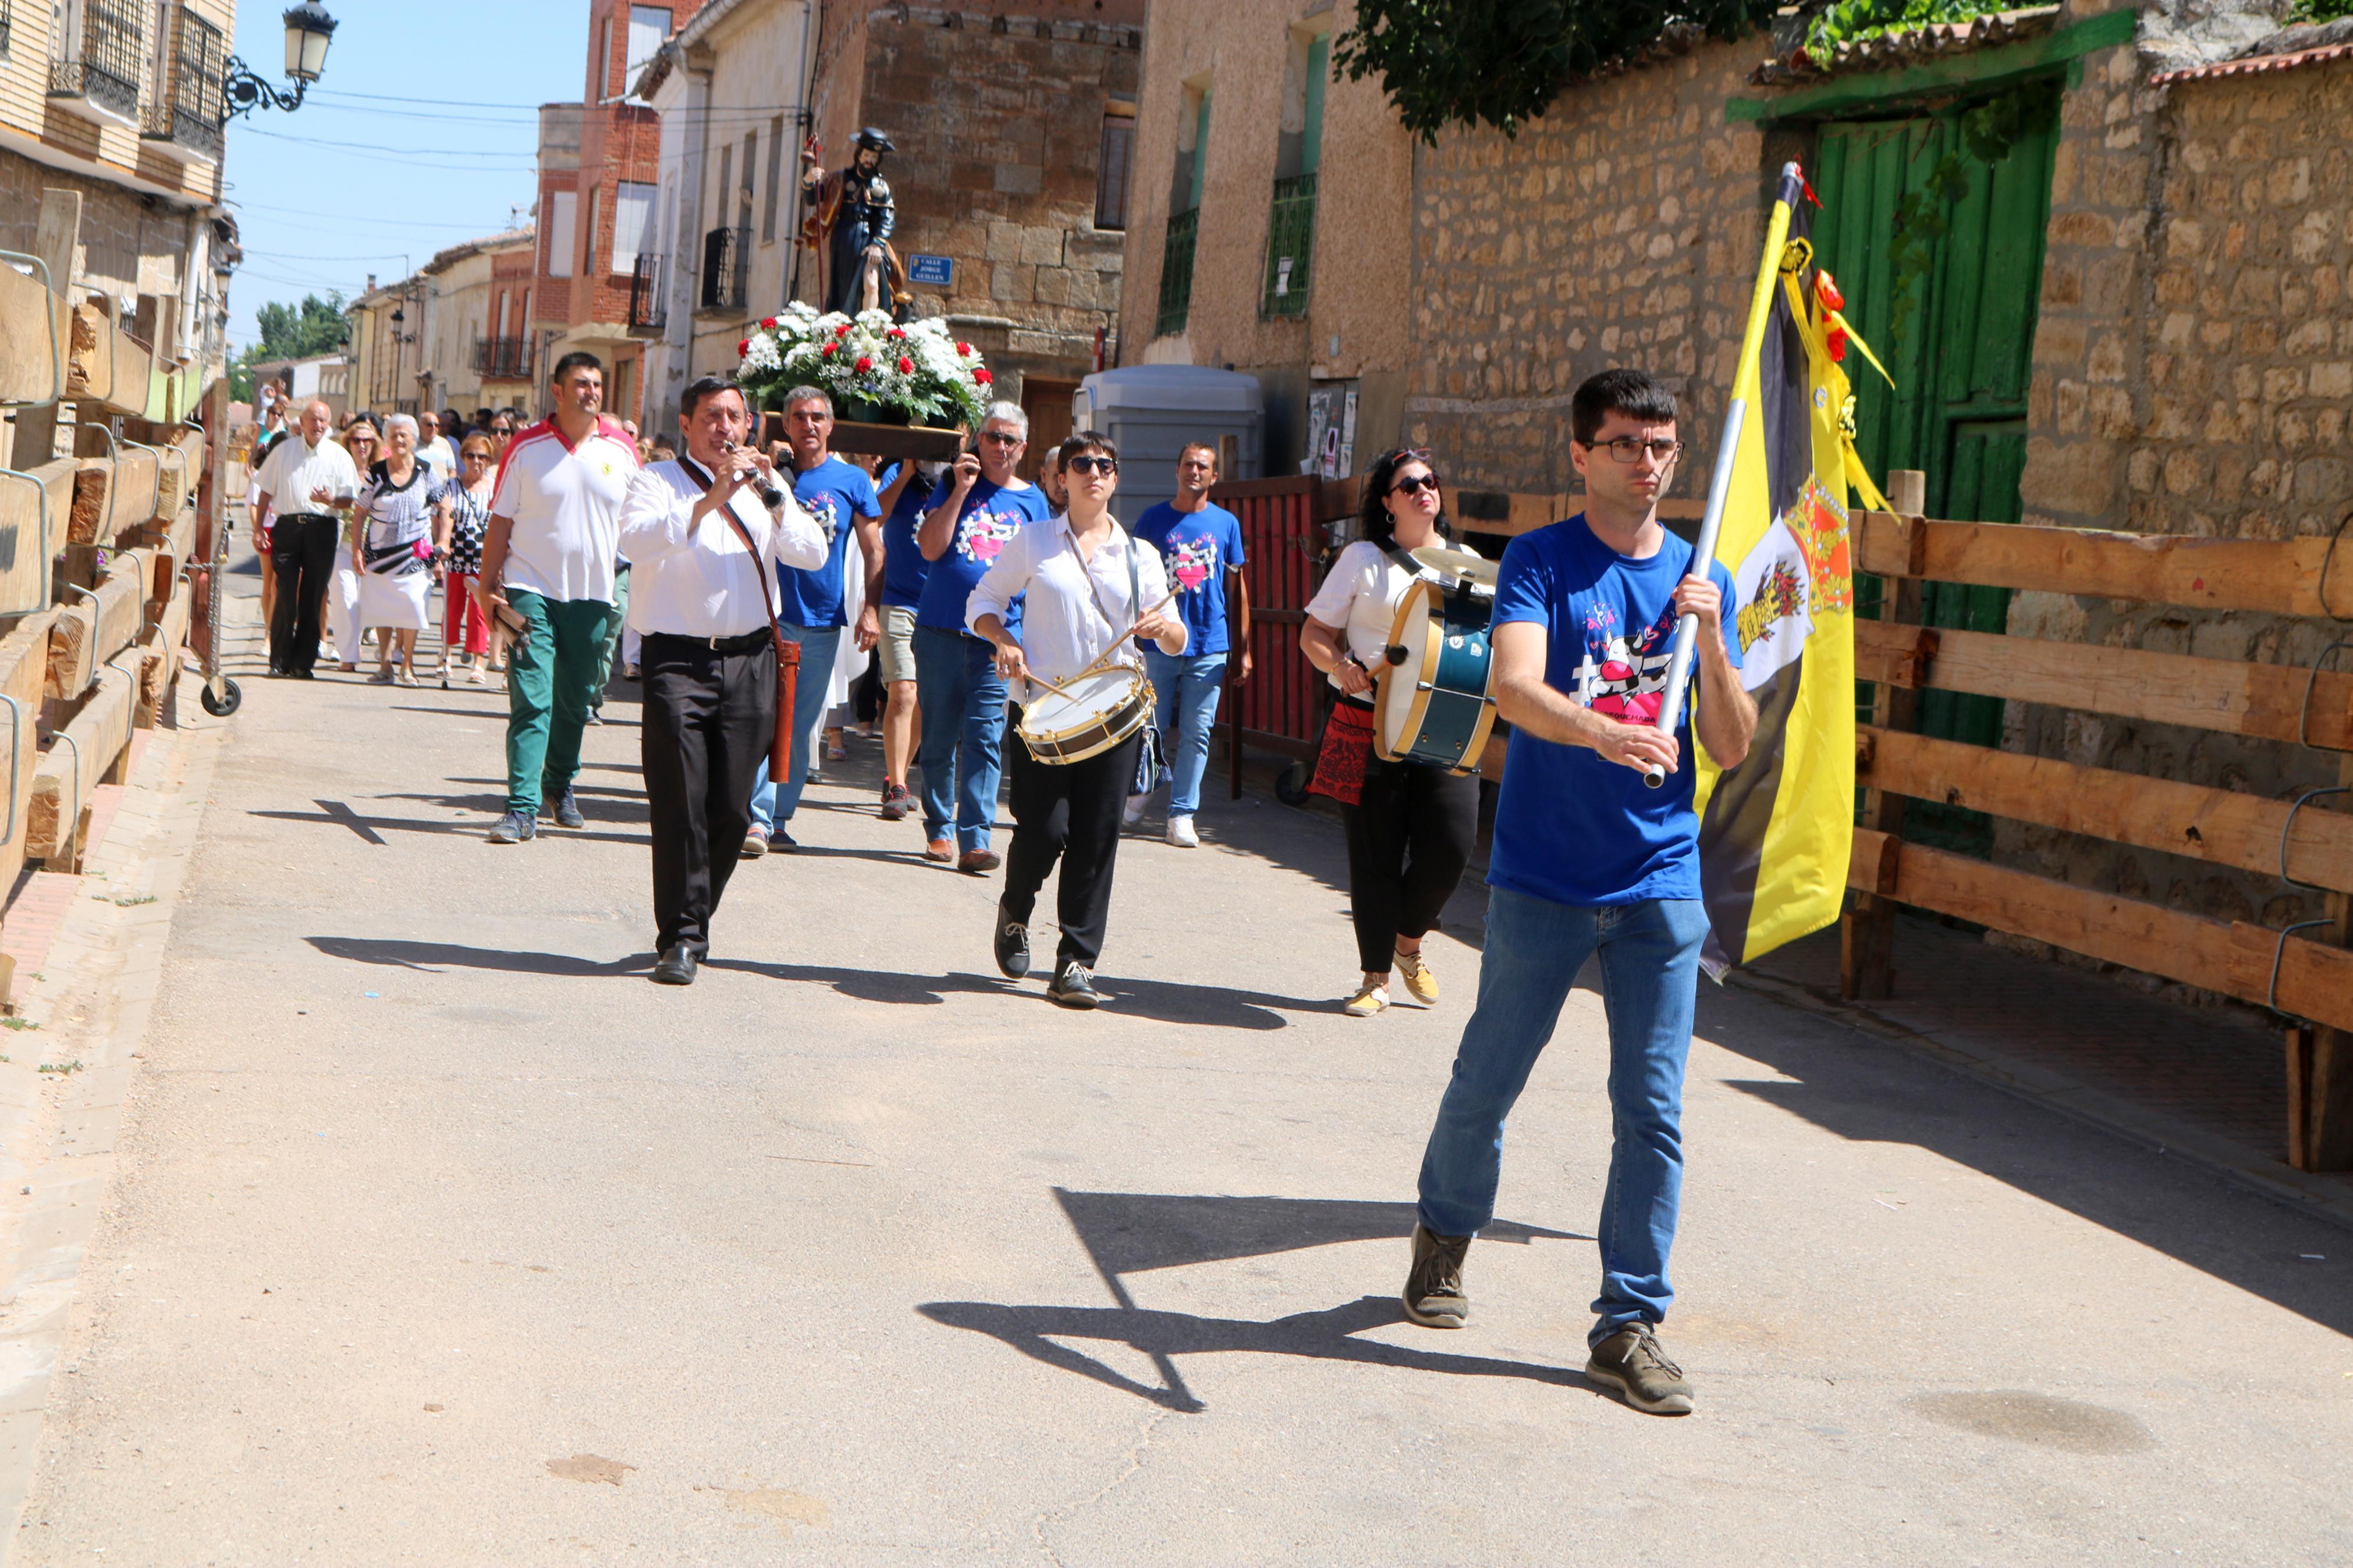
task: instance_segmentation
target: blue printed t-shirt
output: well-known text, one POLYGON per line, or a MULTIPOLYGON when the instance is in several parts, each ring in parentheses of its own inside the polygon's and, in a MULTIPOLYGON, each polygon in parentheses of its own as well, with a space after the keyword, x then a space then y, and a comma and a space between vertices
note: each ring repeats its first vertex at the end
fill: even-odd
POLYGON ((839 627, 846 624, 844 588, 846 553, 853 532, 852 519, 880 516, 879 498, 872 481, 861 469, 830 456, 816 467, 793 474, 792 492, 826 535, 828 553, 824 564, 809 571, 780 565, 776 568, 782 598, 781 619, 786 624, 820 628, 839 627))
MULTIPOLYGON (((929 493, 917 478, 911 478, 882 526, 885 557, 882 599, 883 605, 913 608, 919 602, 931 564, 923 558, 917 538, 929 493)), ((894 464, 882 471, 877 489, 886 489, 896 481, 900 466, 894 464)))
MULTIPOLYGON (((1682 761, 1662 788, 1649 789, 1640 773, 1588 748, 1545 742, 1523 731, 1512 733, 1495 821, 1488 881, 1493 886, 1575 907, 1618 905, 1650 900, 1701 898, 1690 710, 1697 685, 1696 670, 1677 733, 1682 761)), ((1492 624, 1533 623, 1549 636, 1545 682, 1580 705, 1626 722, 1654 722, 1662 702, 1675 621, 1672 593, 1691 567, 1694 548, 1672 533, 1647 561, 1621 556, 1599 541, 1579 515, 1513 540, 1501 562, 1492 624)), ((1736 606, 1731 578, 1721 563, 1708 564, 1729 622, 1736 606)), ((1732 664, 1741 661, 1736 639, 1725 639, 1732 664)))
POLYGON ((1229 511, 1211 502, 1192 512, 1183 512, 1165 501, 1149 508, 1133 530, 1134 538, 1155 546, 1164 556, 1171 586, 1176 590, 1176 608, 1188 630, 1187 658, 1227 653, 1230 647, 1226 592, 1226 570, 1246 564, 1240 521, 1229 511))
MULTIPOLYGON (((1029 485, 1019 489, 1001 489, 985 478, 976 481, 967 494, 947 549, 932 562, 917 607, 917 626, 963 632, 965 627, 965 607, 974 589, 1005 543, 1029 523, 1047 521, 1052 513, 1041 488, 1029 485)), ((924 505, 926 511, 944 504, 954 490, 953 473, 944 477, 924 505)), ((1018 616, 1007 616, 1007 631, 1018 634, 1018 616)))

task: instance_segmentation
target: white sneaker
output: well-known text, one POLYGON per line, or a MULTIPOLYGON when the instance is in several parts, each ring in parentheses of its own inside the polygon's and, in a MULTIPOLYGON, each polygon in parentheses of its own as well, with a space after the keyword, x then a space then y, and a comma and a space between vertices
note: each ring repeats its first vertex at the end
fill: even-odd
POLYGON ((1200 843, 1190 816, 1170 816, 1167 823, 1166 840, 1171 845, 1185 847, 1198 847, 1200 843))
POLYGON ((1124 825, 1132 826, 1139 823, 1148 806, 1151 798, 1149 795, 1131 795, 1126 797, 1122 816, 1124 825))

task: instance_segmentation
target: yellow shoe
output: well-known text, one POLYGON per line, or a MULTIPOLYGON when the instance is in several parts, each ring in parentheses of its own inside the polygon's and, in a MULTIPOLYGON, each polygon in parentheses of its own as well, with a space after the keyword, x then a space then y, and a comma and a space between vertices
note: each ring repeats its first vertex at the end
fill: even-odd
POLYGON ((1396 955, 1396 965, 1409 993, 1417 1002, 1426 1006, 1435 1005, 1440 996, 1440 987, 1435 976, 1418 953, 1410 954, 1399 951, 1396 955))
POLYGON ((1348 1016, 1363 1018, 1374 1016, 1390 1006, 1386 984, 1382 983, 1366 982, 1344 1005, 1343 1010, 1348 1016))

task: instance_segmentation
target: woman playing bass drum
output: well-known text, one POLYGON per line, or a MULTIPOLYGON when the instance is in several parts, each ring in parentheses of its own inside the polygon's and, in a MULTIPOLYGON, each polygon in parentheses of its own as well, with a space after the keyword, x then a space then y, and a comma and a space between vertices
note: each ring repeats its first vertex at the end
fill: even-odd
POLYGON ((1423 451, 1398 448, 1379 458, 1363 480, 1360 538, 1345 548, 1307 605, 1301 643, 1305 656, 1338 689, 1311 789, 1342 804, 1348 855, 1353 919, 1363 980, 1342 1010, 1366 1018, 1389 1006, 1389 970, 1397 968, 1409 994, 1424 1006, 1436 1004, 1439 983, 1421 955, 1424 938, 1456 889, 1473 846, 1477 829, 1480 778, 1415 761, 1384 762, 1375 752, 1375 672, 1383 663, 1398 607, 1419 574, 1404 557, 1432 544, 1472 554, 1452 540, 1442 510, 1440 480, 1423 451))

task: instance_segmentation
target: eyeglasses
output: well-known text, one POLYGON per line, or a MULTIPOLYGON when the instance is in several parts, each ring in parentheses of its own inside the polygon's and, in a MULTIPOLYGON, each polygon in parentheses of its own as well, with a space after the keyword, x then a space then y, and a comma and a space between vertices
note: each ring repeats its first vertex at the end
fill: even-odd
POLYGON ((1620 437, 1605 442, 1585 443, 1590 449, 1606 449, 1613 460, 1622 465, 1632 465, 1646 451, 1655 462, 1662 466, 1675 461, 1685 448, 1682 441, 1661 439, 1645 440, 1633 437, 1620 437))
POLYGON ((1108 457, 1091 455, 1080 455, 1068 460, 1064 466, 1069 472, 1085 475, 1092 475, 1099 472, 1106 476, 1113 475, 1119 470, 1116 459, 1108 457))
POLYGON ((997 444, 1009 448, 1022 444, 1025 437, 1014 434, 999 431, 983 431, 980 439, 997 444))
POLYGON ((1440 492, 1441 482, 1438 476, 1430 471, 1407 477, 1392 486, 1389 494, 1416 493, 1426 489, 1434 494, 1440 492))

